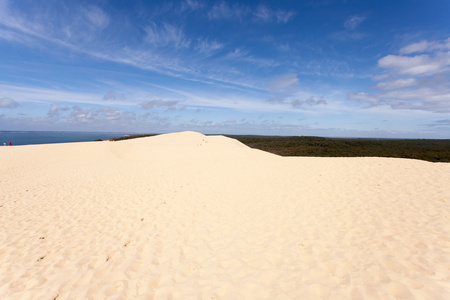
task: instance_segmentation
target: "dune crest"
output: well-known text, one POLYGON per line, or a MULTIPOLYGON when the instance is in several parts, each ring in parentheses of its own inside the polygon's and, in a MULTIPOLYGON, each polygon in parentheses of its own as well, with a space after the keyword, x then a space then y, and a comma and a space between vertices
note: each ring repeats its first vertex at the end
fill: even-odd
MULTIPOLYGON (((221 157, 231 157, 251 155, 261 155, 260 150, 252 149, 238 141, 234 139, 223 136, 206 136, 200 133, 189 131, 165 134, 149 137, 118 141, 119 145, 112 145, 111 150, 123 158, 136 160, 137 159, 183 159, 187 158, 206 159, 221 157)), ((268 153, 263 153, 266 155, 273 155, 268 153)))
POLYGON ((223 136, 206 136, 200 133, 189 131, 185 132, 164 134, 142 139, 129 140, 135 143, 133 144, 151 147, 172 148, 177 148, 181 151, 185 151, 191 148, 200 149, 197 147, 207 146, 212 150, 218 150, 222 149, 224 152, 229 151, 246 149, 250 149, 249 147, 234 139, 223 136))
POLYGON ((0 255, 0 299, 375 299, 450 299, 450 164, 386 158, 327 158, 281 157, 249 148, 234 140, 220 136, 205 136, 191 131, 131 140, 8 147, 0 147, 0 255))

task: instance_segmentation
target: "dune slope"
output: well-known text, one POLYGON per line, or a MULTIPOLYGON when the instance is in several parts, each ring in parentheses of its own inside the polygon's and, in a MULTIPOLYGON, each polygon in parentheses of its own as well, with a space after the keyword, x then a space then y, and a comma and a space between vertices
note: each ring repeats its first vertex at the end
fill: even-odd
POLYGON ((0 295, 4 299, 450 299, 450 164, 386 158, 323 158, 281 157, 250 148, 232 139, 219 136, 205 136, 192 131, 124 141, 0 147, 0 295))

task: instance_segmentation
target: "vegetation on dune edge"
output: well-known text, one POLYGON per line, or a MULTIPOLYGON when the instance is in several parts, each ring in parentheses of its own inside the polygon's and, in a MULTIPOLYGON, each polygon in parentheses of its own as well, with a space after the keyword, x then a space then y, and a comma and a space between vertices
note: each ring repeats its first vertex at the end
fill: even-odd
MULTIPOLYGON (((288 137, 276 136, 236 135, 224 135, 226 136, 235 139, 252 148, 258 149, 282 156, 330 157, 387 157, 416 159, 434 162, 450 162, 450 140, 412 139, 400 139, 396 140, 386 139, 342 138, 329 138, 300 136, 292 136, 288 137)), ((111 139, 111 141, 116 141, 149 136, 154 136, 155 134, 141 135, 133 135, 111 139)))
POLYGON ((250 147, 258 149, 283 156, 305 156, 328 157, 388 157, 418 159, 433 162, 450 162, 450 140, 408 139, 395 140, 387 139, 340 138, 304 137, 256 136, 228 136, 240 141, 250 147))
POLYGON ((153 136, 158 135, 156 134, 141 134, 137 135, 129 135, 117 138, 114 138, 108 140, 110 141, 118 141, 131 139, 138 138, 153 136))

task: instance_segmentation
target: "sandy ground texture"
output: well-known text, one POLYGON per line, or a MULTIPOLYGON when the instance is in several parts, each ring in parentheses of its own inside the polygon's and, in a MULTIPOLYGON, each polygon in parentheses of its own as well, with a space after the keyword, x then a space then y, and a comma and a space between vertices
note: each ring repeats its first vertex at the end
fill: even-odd
POLYGON ((450 164, 387 158, 322 158, 282 157, 249 148, 235 140, 220 136, 205 136, 192 131, 124 141, 0 147, 0 299, 324 299, 450 299, 450 164))

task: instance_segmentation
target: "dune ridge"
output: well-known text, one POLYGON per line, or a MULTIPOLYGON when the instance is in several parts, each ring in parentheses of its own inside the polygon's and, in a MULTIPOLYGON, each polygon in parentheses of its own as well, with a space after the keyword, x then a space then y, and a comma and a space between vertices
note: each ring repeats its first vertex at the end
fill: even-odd
POLYGON ((98 142, 0 147, 0 277, 0 298, 9 299, 450 299, 450 164, 388 158, 329 158, 281 157, 247 147, 235 140, 221 136, 206 136, 192 131, 116 142, 98 142))

